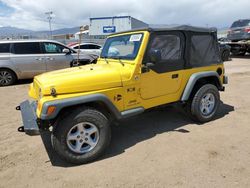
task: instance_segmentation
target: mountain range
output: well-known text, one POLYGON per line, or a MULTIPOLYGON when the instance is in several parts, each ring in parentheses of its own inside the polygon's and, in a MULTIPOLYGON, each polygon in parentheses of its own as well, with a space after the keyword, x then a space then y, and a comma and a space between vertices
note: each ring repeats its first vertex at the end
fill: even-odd
MULTIPOLYGON (((50 33, 50 31, 36 31, 24 29, 19 28, 15 27, 0 27, 0 37, 8 37, 21 35, 38 36, 45 35, 49 35, 50 33)), ((64 34, 73 34, 79 31, 79 27, 73 27, 71 28, 65 28, 54 30, 52 32, 53 35, 64 34)))

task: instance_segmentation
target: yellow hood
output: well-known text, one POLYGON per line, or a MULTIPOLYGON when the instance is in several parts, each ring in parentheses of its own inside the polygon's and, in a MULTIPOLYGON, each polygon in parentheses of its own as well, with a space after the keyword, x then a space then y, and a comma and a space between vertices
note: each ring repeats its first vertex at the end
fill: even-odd
MULTIPOLYGON (((69 93, 84 92, 104 89, 117 87, 122 86, 121 75, 118 67, 114 65, 108 64, 92 64, 78 67, 65 69, 46 73, 35 77, 34 82, 34 87, 39 87, 43 95, 50 95, 51 91, 51 87, 55 89, 57 94, 64 94, 69 93)), ((40 90, 37 88, 33 88, 37 91, 40 90)))

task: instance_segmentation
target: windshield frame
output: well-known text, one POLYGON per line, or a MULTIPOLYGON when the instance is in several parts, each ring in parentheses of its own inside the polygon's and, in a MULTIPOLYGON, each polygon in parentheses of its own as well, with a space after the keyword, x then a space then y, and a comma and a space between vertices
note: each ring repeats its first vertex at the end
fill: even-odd
MULTIPOLYGON (((108 38, 107 39, 102 49, 102 51, 100 57, 100 58, 109 59, 127 60, 135 60, 137 57, 143 42, 144 37, 144 33, 142 32, 137 32, 135 33, 126 33, 112 36, 108 38), (119 37, 129 36, 131 37, 133 35, 139 35, 140 33, 141 37, 141 39, 140 37, 138 48, 137 48, 135 53, 133 57, 119 56, 105 56, 106 54, 104 56, 105 49, 108 48, 107 51, 111 46, 111 45, 112 42, 110 42, 107 40, 112 39, 119 37)), ((135 40, 134 42, 136 42, 135 40)))

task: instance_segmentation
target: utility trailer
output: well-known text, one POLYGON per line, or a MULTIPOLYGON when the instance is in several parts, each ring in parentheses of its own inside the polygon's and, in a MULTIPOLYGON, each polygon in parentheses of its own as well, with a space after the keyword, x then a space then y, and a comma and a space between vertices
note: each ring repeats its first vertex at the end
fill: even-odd
POLYGON ((245 55, 247 52, 250 53, 250 19, 241 19, 234 22, 233 23, 230 28, 228 32, 227 39, 229 41, 224 41, 231 47, 231 51, 233 55, 245 55))
POLYGON ((246 54, 247 52, 250 53, 250 40, 245 41, 247 40, 242 41, 244 40, 241 41, 233 42, 230 41, 226 42, 223 43, 229 45, 231 48, 231 53, 234 55, 242 55, 242 56, 246 54))

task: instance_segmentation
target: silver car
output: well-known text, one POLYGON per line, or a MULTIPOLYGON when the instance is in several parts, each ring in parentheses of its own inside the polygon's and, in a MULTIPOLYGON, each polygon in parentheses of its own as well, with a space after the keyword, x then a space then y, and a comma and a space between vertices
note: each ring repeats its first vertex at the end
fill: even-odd
MULTIPOLYGON (((24 41, 0 41, 0 86, 4 86, 11 85, 17 80, 22 79, 27 79, 32 78, 37 75, 45 72, 55 70, 72 67, 74 63, 78 56, 76 51, 58 42, 49 40, 28 40, 24 41)), ((96 57, 84 57, 83 58, 81 54, 81 58, 84 62, 91 61, 96 57)))

